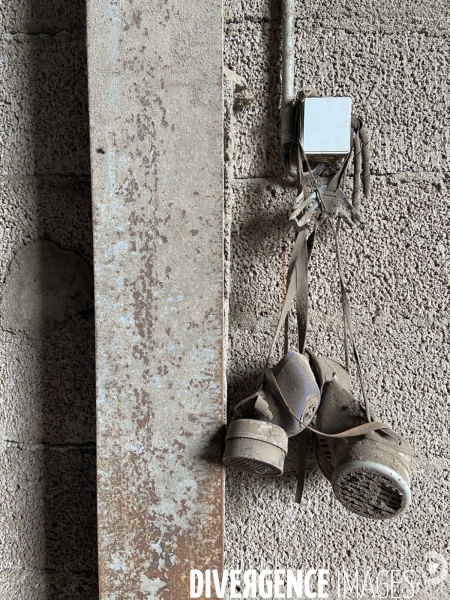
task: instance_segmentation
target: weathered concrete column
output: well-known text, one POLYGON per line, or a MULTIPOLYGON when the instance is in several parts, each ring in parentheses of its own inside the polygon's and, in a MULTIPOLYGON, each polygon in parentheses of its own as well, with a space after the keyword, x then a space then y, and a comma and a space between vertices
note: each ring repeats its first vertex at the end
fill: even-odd
POLYGON ((189 597, 189 569, 221 569, 223 550, 223 476, 216 435, 223 422, 223 277, 222 9, 220 0, 160 4, 154 0, 122 2, 115 0, 88 0, 88 39, 96 306, 97 408, 100 598, 121 600, 138 598, 182 600, 189 597))

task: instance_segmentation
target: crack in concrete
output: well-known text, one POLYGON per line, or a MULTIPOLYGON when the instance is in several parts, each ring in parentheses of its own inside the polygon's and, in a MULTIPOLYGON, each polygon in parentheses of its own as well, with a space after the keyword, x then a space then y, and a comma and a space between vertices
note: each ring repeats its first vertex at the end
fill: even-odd
POLYGON ((14 448, 21 450, 32 451, 52 450, 53 451, 82 450, 90 450, 88 451, 96 450, 96 443, 92 442, 76 443, 77 442, 67 443, 62 443, 58 444, 47 442, 20 441, 4 439, 2 444, 3 448, 2 449, 3 451, 7 449, 14 448))
MULTIPOLYGON (((390 177, 409 177, 422 177, 425 175, 430 175, 444 177, 450 176, 450 174, 445 171, 402 171, 400 172, 372 173, 371 176, 375 178, 377 177, 381 178, 390 177)), ((265 183, 278 184, 287 187, 295 187, 295 181, 268 176, 255 176, 251 177, 236 177, 232 180, 235 182, 244 182, 248 181, 265 183)))
POLYGON ((53 32, 54 31, 28 32, 17 31, 11 32, 6 32, 0 35, 0 41, 4 41, 9 42, 17 40, 21 41, 27 38, 37 38, 46 39, 58 37, 73 37, 77 36, 86 37, 86 30, 82 29, 68 30, 66 29, 53 32))
MULTIPOLYGON (((320 26, 312 26, 310 29, 304 26, 310 17, 295 17, 295 28, 299 25, 303 25, 302 29, 307 32, 316 34, 318 30, 323 31, 343 32, 347 35, 366 35, 371 33, 375 33, 381 36, 393 36, 398 35, 398 31, 387 31, 371 29, 354 29, 347 27, 336 27, 324 25, 320 26)), ((282 23, 279 19, 272 19, 265 17, 259 18, 248 15, 244 15, 242 20, 225 20, 225 29, 231 26, 236 26, 248 24, 261 25, 267 25, 281 27, 282 23)), ((448 38, 448 32, 443 29, 441 33, 427 31, 424 27, 421 29, 405 29, 406 33, 413 35, 423 35, 429 38, 448 38)))
POLYGON ((98 576, 98 571, 80 570, 63 569, 59 570, 50 568, 0 568, 0 573, 9 573, 13 572, 20 573, 35 573, 64 574, 76 575, 89 576, 98 576))
POLYGON ((20 181, 48 180, 68 179, 72 179, 79 180, 85 182, 90 182, 91 178, 89 174, 82 175, 73 173, 52 173, 50 174, 34 174, 22 175, 0 176, 0 183, 6 183, 20 181))

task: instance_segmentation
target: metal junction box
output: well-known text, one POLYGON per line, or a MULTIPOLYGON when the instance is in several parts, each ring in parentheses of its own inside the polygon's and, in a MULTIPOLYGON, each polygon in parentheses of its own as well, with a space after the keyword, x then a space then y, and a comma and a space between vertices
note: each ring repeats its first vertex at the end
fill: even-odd
POLYGON ((301 143, 308 159, 323 160, 342 157, 350 152, 351 132, 351 110, 352 100, 348 97, 313 97, 304 99, 301 104, 301 143))

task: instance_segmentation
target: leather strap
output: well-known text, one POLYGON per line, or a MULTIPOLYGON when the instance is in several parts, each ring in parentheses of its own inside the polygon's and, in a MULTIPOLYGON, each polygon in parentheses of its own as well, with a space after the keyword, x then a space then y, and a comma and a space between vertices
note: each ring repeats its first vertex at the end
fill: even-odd
POLYGON ((305 350, 307 329, 308 307, 308 260, 307 241, 305 236, 303 234, 303 242, 296 263, 294 272, 295 276, 295 280, 294 284, 296 292, 296 306, 298 333, 299 352, 303 354, 305 350))
MULTIPOLYGON (((298 277, 297 272, 298 267, 304 264, 304 257, 299 258, 301 254, 304 254, 307 249, 306 229, 302 229, 298 233, 295 241, 288 268, 287 279, 286 294, 283 306, 280 315, 276 331, 266 359, 265 367, 266 369, 268 365, 282 326, 285 322, 293 300, 296 293, 298 277)), ((306 337, 306 330, 305 328, 304 336, 306 337)))
POLYGON ((300 504, 303 494, 305 485, 306 475, 306 466, 307 444, 307 431, 302 431, 299 436, 300 439, 299 444, 299 461, 297 479, 297 485, 295 499, 295 503, 300 504))

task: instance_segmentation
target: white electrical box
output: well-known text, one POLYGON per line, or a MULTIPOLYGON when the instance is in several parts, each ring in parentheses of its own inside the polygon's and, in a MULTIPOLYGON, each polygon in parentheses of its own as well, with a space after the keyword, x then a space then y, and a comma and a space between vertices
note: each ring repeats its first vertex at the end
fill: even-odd
POLYGON ((350 152, 351 146, 351 112, 352 100, 348 97, 314 97, 304 99, 301 104, 301 144, 308 159, 322 160, 342 157, 350 152))

